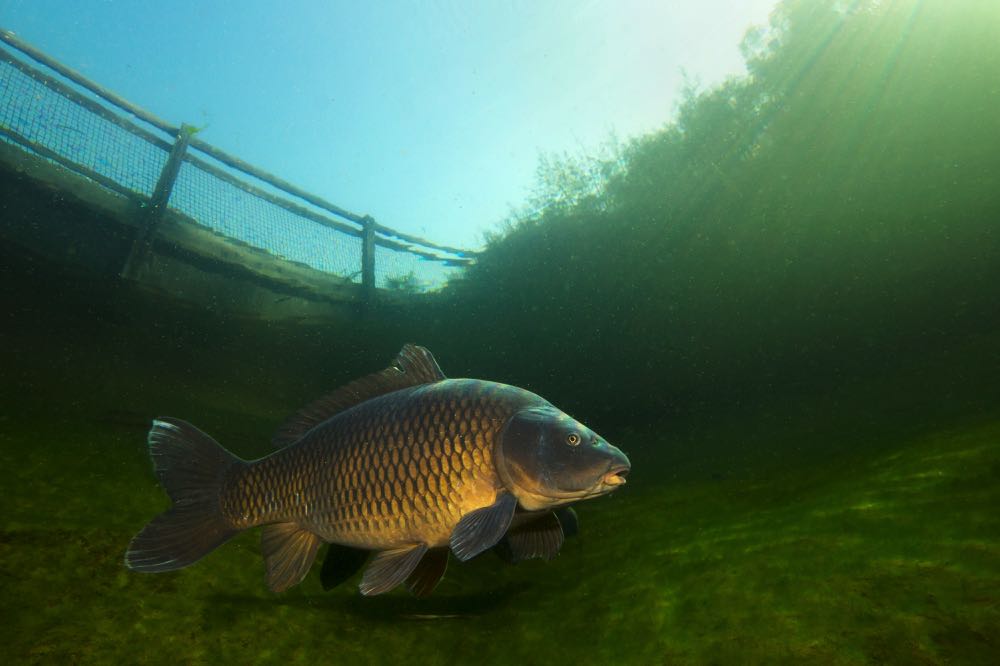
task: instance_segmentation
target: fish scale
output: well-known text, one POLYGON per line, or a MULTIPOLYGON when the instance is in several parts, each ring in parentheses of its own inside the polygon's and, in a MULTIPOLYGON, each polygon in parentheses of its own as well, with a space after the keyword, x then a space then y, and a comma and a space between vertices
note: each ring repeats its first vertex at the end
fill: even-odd
POLYGON ((402 390, 366 402, 310 431, 300 442, 236 471, 223 490, 223 508, 235 527, 242 529, 272 522, 298 521, 328 541, 373 548, 420 542, 433 546, 445 545, 452 529, 464 513, 492 500, 500 486, 488 449, 508 415, 527 402, 541 400, 533 394, 514 387, 458 378, 402 390))

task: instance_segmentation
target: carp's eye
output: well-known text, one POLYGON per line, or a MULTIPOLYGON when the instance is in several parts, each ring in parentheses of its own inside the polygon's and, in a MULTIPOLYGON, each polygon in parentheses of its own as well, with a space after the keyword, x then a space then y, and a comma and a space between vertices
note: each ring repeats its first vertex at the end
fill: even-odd
POLYGON ((569 433, 566 439, 567 443, 571 446, 578 446, 581 440, 580 436, 576 433, 569 433))

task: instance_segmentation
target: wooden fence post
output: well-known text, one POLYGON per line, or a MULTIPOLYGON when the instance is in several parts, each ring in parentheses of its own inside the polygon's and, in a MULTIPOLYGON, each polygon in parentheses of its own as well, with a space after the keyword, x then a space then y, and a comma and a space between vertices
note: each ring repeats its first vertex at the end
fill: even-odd
POLYGON ((366 306, 374 305, 376 296, 375 271, 375 232, 376 224, 374 219, 370 216, 366 216, 363 221, 362 264, 362 275, 363 301, 366 306))
POLYGON ((185 155, 190 140, 196 130, 193 126, 182 124, 150 199, 146 206, 140 209, 138 214, 136 235, 131 249, 120 274, 124 279, 135 279, 141 262, 151 247, 154 228, 166 210, 168 201, 185 155))

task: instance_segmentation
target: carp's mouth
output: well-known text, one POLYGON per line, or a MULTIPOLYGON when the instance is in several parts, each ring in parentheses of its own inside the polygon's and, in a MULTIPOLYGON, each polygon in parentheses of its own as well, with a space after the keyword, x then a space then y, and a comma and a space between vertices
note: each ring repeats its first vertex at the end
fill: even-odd
POLYGON ((631 468, 622 464, 617 466, 613 467, 602 477, 601 481, 604 485, 612 487, 626 484, 626 478, 631 468))

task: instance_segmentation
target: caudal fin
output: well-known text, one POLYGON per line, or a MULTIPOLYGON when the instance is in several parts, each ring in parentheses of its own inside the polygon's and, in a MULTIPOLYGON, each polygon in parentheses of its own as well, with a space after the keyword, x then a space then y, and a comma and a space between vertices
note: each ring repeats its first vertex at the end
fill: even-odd
POLYGON ((219 501, 221 485, 228 469, 243 462, 228 452, 212 438, 188 423, 174 418, 161 418, 154 421, 148 436, 148 444, 156 475, 173 503, 172 507, 148 523, 132 540, 125 555, 125 564, 130 569, 143 572, 160 572, 183 568, 195 562, 240 532, 222 515, 219 501))

